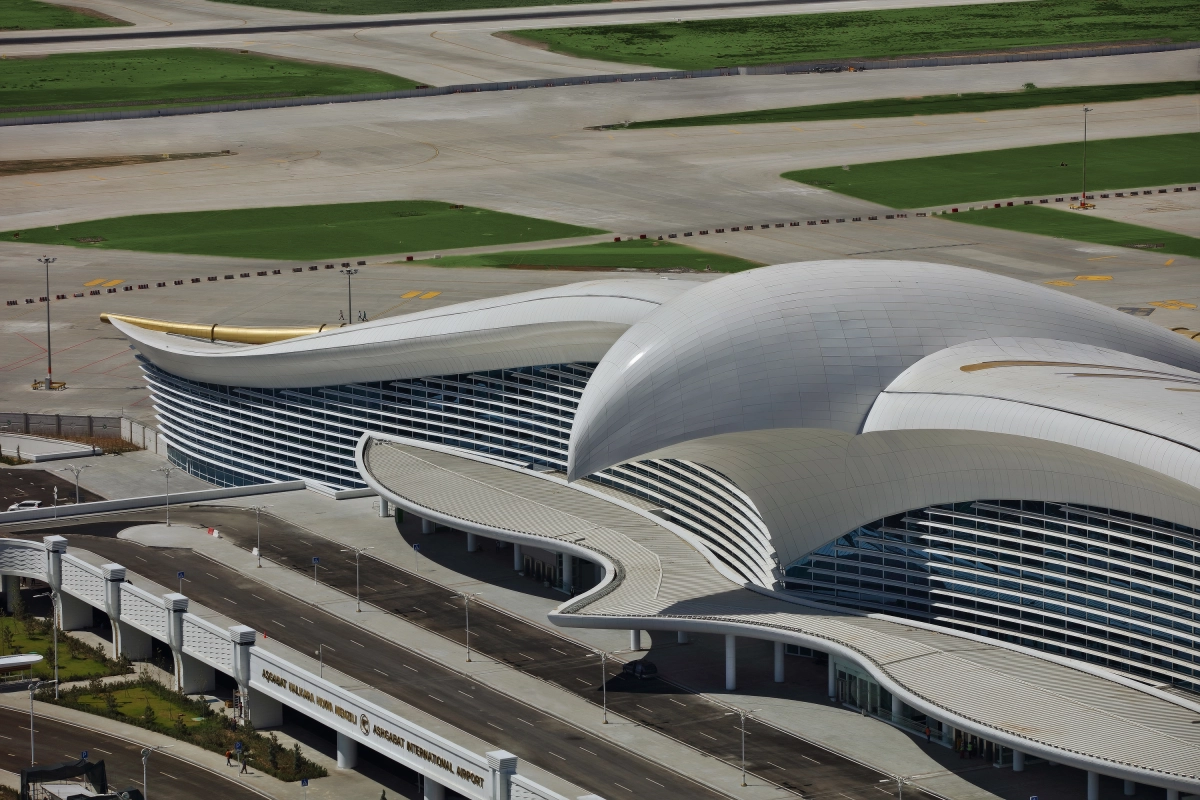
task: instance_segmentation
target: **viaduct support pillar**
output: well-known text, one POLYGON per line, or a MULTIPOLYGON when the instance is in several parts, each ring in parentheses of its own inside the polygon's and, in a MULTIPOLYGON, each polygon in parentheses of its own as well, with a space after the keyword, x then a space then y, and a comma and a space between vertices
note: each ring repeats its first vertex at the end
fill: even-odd
POLYGON ((513 543, 513 570, 519 573, 523 573, 523 559, 522 546, 517 543, 513 543))
POLYGON ((574 590, 573 578, 574 566, 574 559, 572 555, 567 553, 562 553, 562 590, 569 594, 573 594, 574 590))
POLYGON ((340 770, 347 770, 356 768, 358 757, 358 745, 356 741, 344 733, 338 732, 336 737, 337 767, 340 770))
POLYGON ((641 630, 630 630, 630 649, 635 652, 642 650, 641 641, 641 630))
POLYGON ((1022 751, 1013 750, 1013 758, 1012 767, 1014 772, 1021 772, 1025 770, 1025 755, 1022 751))
POLYGON ((1129 780, 1123 780, 1123 793, 1127 796, 1135 796, 1137 791, 1137 785, 1135 781, 1129 780))
POLYGON ((774 682, 782 684, 785 680, 785 643, 777 641, 774 644, 774 682))
POLYGON ((421 519, 421 534, 431 534, 435 533, 436 527, 435 523, 433 521, 426 519, 421 519))
POLYGON ((725 685, 726 691, 736 691, 736 651, 737 637, 728 633, 725 637, 725 685))
POLYGON ((677 631, 677 644, 689 644, 689 636, 687 631, 677 631))
POLYGON ((423 800, 445 800, 445 787, 428 776, 422 776, 423 792, 423 800))
POLYGON ((832 654, 829 654, 827 662, 828 666, 827 685, 827 693, 830 700, 833 701, 836 699, 836 671, 832 654))
POLYGON ((381 496, 378 499, 378 514, 380 518, 387 518, 391 516, 390 503, 381 496))
POLYGON ((1099 772, 1087 771, 1087 800, 1100 800, 1099 772))

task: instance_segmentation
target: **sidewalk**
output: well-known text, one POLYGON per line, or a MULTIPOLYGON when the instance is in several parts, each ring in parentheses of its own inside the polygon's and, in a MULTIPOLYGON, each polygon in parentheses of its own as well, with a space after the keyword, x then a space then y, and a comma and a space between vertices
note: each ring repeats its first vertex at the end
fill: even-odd
MULTIPOLYGON (((121 454, 98 456, 74 463, 89 465, 80 473, 78 485, 107 499, 121 499, 133 497, 160 495, 164 493, 166 482, 163 473, 154 470, 172 466, 166 459, 147 451, 140 450, 121 454)), ((214 489, 213 485, 188 474, 181 469, 171 472, 170 483, 171 493, 214 489)), ((61 464, 32 463, 9 468, 27 470, 52 470, 60 468, 61 464)))

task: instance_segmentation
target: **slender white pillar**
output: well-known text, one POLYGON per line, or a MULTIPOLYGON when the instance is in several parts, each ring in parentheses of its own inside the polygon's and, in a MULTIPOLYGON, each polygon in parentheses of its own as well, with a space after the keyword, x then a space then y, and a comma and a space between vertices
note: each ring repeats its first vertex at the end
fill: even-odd
POLYGON ((832 701, 836 699, 836 671, 832 654, 828 658, 828 664, 827 693, 830 700, 832 701))
POLYGON ((523 573, 523 561, 522 546, 517 543, 513 543, 513 569, 519 573, 523 573))
POLYGON ((347 735, 339 732, 337 734, 337 766, 338 770, 352 769, 356 768, 358 755, 357 751, 358 745, 356 741, 347 735))
POLYGON ((905 707, 903 702, 893 693, 891 696, 891 710, 892 720, 895 722, 905 718, 905 707))
POLYGON ((1100 794, 1099 780, 1100 776, 1098 772, 1087 771, 1087 800, 1099 800, 1100 794))
POLYGON ((1022 772, 1025 768, 1025 753, 1015 750, 1013 752, 1012 767, 1014 772, 1022 772))
POLYGON ((687 631, 677 631, 677 643, 682 644, 689 644, 689 635, 687 631))
POLYGON ((1168 788, 1166 791, 1166 800, 1180 800, 1180 790, 1168 788))
POLYGON ((1137 789, 1137 785, 1135 781, 1129 780, 1123 780, 1123 793, 1127 796, 1132 796, 1136 795, 1137 789))
POLYGON ((421 519, 421 534, 431 534, 435 533, 436 525, 432 520, 425 519, 421 519))
POLYGON ((783 683, 785 679, 785 643, 777 641, 774 644, 774 682, 779 683, 783 683))
POLYGON ((423 785, 423 800, 445 800, 445 787, 428 776, 424 776, 422 781, 423 785))
POLYGON ((942 723, 942 742, 952 747, 955 740, 955 729, 950 725, 946 723, 942 723))
POLYGON ((570 594, 574 592, 573 575, 573 565, 574 559, 571 554, 565 553, 562 556, 562 590, 570 594))
POLYGON ((630 630, 630 649, 633 651, 639 651, 642 649, 641 642, 641 630, 630 630))
POLYGON ((378 502, 378 512, 380 518, 386 518, 391 516, 390 503, 382 497, 379 497, 378 502))
POLYGON ((736 691, 736 649, 737 637, 728 633, 725 637, 725 687, 727 691, 736 691))
POLYGON ((472 553, 478 551, 478 545, 477 536, 469 531, 466 535, 466 548, 468 553, 472 553))

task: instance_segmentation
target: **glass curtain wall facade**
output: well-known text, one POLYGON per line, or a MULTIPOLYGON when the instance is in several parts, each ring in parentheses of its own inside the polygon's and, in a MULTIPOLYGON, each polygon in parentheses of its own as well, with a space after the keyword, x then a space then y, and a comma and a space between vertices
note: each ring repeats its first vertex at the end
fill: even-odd
POLYGON ((1192 528, 1113 509, 1059 503, 1006 500, 982 501, 924 508, 864 525, 786 567, 784 588, 833 604, 915 618, 1103 665, 1192 691, 1200 691, 1200 535, 1192 528))
MULTIPOLYGON (((401 436, 565 471, 570 433, 575 409, 595 365, 583 363, 558 364, 425 378, 296 389, 261 389, 202 383, 180 378, 142 359, 171 461, 196 476, 224 487, 307 478, 339 489, 364 487, 355 465, 353 448, 365 430, 401 436)), ((655 504, 667 518, 699 537, 716 557, 747 582, 771 587, 773 562, 766 527, 750 499, 721 474, 698 464, 675 460, 650 460, 611 468, 591 478, 655 504)))

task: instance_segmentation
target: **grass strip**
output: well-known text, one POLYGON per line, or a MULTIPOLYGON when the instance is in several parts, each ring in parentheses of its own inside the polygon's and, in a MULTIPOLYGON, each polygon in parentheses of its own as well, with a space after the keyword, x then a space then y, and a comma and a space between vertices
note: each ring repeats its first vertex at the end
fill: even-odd
POLYGON ((580 57, 674 69, 697 69, 829 59, 894 57, 912 55, 1001 50, 1014 48, 1153 40, 1192 41, 1200 39, 1200 5, 1192 0, 1039 0, 1035 2, 996 3, 930 8, 916 8, 621 25, 560 28, 518 31, 520 37, 541 42, 557 52, 580 57))
POLYGON ((956 94, 869 100, 634 122, 626 126, 631 129, 750 124, 810 122, 989 112, 1064 105, 1129 101, 1200 93, 1200 80, 1155 83, 1051 88, 1039 88, 1027 83, 1023 91, 956 94))
POLYGON ((513 8, 548 5, 575 5, 598 2, 603 0, 225 0, 236 4, 319 13, 356 15, 379 14, 394 14, 501 8, 513 8))
POLYGON ((1107 219, 1082 211, 1067 211, 1036 206, 1015 206, 974 211, 939 217, 959 222, 1098 244, 1133 248, 1200 258, 1200 239, 1181 234, 1107 219), (1161 247, 1145 247, 1148 245, 1161 245, 1161 247))
POLYGON ((120 217, 19 231, 0 232, 0 238, 51 244, 168 253, 294 260, 305 260, 538 241, 596 234, 605 231, 477 208, 457 206, 437 201, 384 201, 378 202, 171 213, 120 217))
POLYGON ((662 270, 680 269, 723 272, 737 272, 758 267, 762 264, 735 257, 701 251, 685 246, 653 240, 629 240, 525 251, 513 251, 474 255, 452 256, 426 262, 432 265, 447 267, 556 268, 577 269, 639 269, 662 270))
POLYGON ((228 50, 180 48, 176 49, 59 54, 35 58, 6 58, 0 62, 0 114, 44 114, 67 113, 137 105, 156 107, 200 102, 216 102, 215 98, 320 96, 388 91, 413 88, 418 84, 405 78, 376 71, 283 59, 228 50))
MULTIPOLYGON (((914 208, 1016 197, 1078 193, 1081 187, 1082 142, 1068 143, 910 159, 803 170, 784 173, 785 178, 896 208, 914 208)), ((1087 148, 1088 191, 1200 181, 1200 133, 1089 141, 1087 148)))
POLYGON ((4 0, 0 12, 0 31, 32 30, 126 26, 134 24, 88 9, 79 9, 30 0, 4 0))
POLYGON ((208 703, 168 689, 150 678, 142 677, 107 684, 97 681, 63 690, 56 700, 53 689, 41 689, 36 696, 38 700, 86 712, 161 733, 217 753, 233 751, 236 742, 242 742, 249 767, 284 781, 327 777, 328 770, 305 757, 299 744, 286 749, 274 733, 261 734, 248 724, 236 725, 228 718, 213 711, 208 703))
MULTIPOLYGON (((48 620, 29 616, 24 612, 23 602, 14 609, 15 616, 0 618, 0 655, 7 655, 35 653, 43 656, 43 660, 33 667, 33 675, 36 679, 47 680, 54 677, 53 634, 48 620)), ((126 674, 131 670, 129 662, 110 659, 99 645, 94 647, 61 632, 58 636, 58 678, 64 682, 126 674)))

